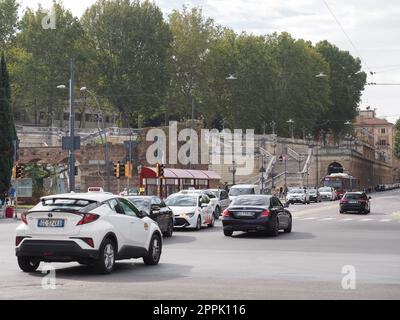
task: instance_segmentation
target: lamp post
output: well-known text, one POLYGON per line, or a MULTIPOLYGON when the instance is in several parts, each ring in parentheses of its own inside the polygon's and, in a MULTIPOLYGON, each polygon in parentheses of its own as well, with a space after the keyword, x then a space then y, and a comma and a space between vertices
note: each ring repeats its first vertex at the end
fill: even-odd
POLYGON ((262 163, 260 168, 259 171, 261 175, 261 194, 264 194, 264 174, 266 171, 264 164, 264 156, 262 156, 262 163))
POLYGON ((288 126, 289 124, 289 129, 291 136, 292 140, 294 140, 294 125, 295 121, 293 119, 289 119, 287 122, 288 126))
MULTIPOLYGON (((308 146, 312 151, 314 146, 313 143, 313 136, 310 134, 309 133, 306 137, 306 138, 308 142, 308 146)), ((306 175, 307 173, 306 181, 307 189, 309 186, 309 166, 307 166, 307 170, 306 175)))
MULTIPOLYGON (((70 142, 68 146, 69 154, 68 166, 69 182, 69 192, 75 192, 75 148, 75 107, 74 84, 74 65, 75 63, 73 57, 70 61, 70 70, 69 93, 69 138, 70 142)), ((59 85, 56 89, 66 89, 66 85, 59 85)))
POLYGON ((107 183, 107 192, 111 192, 110 170, 109 165, 109 154, 107 138, 106 129, 105 117, 104 114, 101 114, 101 108, 98 100, 96 95, 90 90, 86 87, 83 87, 80 89, 81 93, 87 93, 94 99, 97 106, 98 111, 97 118, 97 126, 104 150, 105 164, 107 183), (102 126, 103 128, 104 140, 101 131, 100 124, 100 120, 102 121, 102 126))

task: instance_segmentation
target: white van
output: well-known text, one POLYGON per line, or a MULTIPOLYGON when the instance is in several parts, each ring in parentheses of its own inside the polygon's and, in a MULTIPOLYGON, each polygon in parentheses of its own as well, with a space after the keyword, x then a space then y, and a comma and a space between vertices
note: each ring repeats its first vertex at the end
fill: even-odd
POLYGON ((239 196, 246 195, 260 194, 260 189, 258 185, 254 185, 238 184, 240 185, 235 185, 231 187, 229 193, 229 197, 231 201, 237 197, 239 196))

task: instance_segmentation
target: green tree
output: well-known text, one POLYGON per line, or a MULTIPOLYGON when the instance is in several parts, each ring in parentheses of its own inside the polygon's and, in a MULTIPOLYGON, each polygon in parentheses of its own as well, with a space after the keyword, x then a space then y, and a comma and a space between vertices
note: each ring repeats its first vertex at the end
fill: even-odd
POLYGON ((15 35, 18 25, 18 15, 19 5, 16 0, 0 0, 0 52, 5 50, 9 45, 13 39, 15 35))
POLYGON ((395 138, 394 153, 397 158, 400 159, 400 119, 398 119, 395 125, 395 138))
POLYGON ((13 47, 9 51, 8 55, 12 61, 12 67, 10 71, 13 86, 17 94, 14 105, 16 110, 26 110, 35 115, 35 121, 39 123, 39 111, 43 111, 46 118, 46 125, 50 125, 51 116, 58 113, 62 121, 64 109, 67 105, 67 92, 62 93, 55 88, 60 84, 68 84, 69 76, 69 59, 75 56, 77 63, 77 84, 85 64, 83 33, 79 20, 72 15, 70 11, 64 9, 60 3, 54 1, 53 6, 56 17, 56 29, 43 29, 42 20, 47 13, 40 5, 37 11, 27 9, 20 23, 20 31, 17 36, 13 47))
POLYGON ((14 143, 16 136, 13 115, 11 107, 11 90, 9 82, 9 77, 4 54, 2 54, 0 60, 0 138, 0 193, 1 195, 10 188, 13 163, 14 161, 14 143))
POLYGON ((99 96, 107 97, 114 108, 123 115, 122 119, 125 126, 137 124, 138 117, 142 116, 147 124, 149 124, 164 101, 169 80, 167 69, 167 59, 172 37, 168 25, 164 20, 161 10, 154 4, 148 1, 143 2, 124 0, 100 0, 87 10, 81 20, 91 45, 96 55, 93 61, 93 69, 98 77, 96 82, 88 83, 87 86, 94 87, 99 96))
POLYGON ((329 64, 330 70, 330 76, 329 81, 331 89, 331 93, 330 98, 332 103, 328 107, 327 111, 320 114, 319 122, 322 129, 326 131, 331 130, 336 138, 338 139, 346 127, 345 122, 354 120, 357 115, 357 110, 366 82, 367 77, 366 73, 362 71, 361 60, 352 56, 349 52, 341 50, 336 46, 324 40, 316 45, 317 50, 329 64))

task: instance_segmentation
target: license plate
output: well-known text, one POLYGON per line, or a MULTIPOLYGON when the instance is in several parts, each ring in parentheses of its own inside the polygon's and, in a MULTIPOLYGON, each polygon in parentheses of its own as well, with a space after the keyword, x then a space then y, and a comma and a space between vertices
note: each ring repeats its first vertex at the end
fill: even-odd
POLYGON ((358 204, 358 201, 349 201, 350 204, 358 204))
POLYGON ((62 228, 64 227, 65 221, 64 219, 39 219, 38 222, 38 227, 43 228, 62 228))
POLYGON ((254 213, 252 212, 240 212, 236 213, 236 216, 241 217, 253 217, 254 215, 254 213))

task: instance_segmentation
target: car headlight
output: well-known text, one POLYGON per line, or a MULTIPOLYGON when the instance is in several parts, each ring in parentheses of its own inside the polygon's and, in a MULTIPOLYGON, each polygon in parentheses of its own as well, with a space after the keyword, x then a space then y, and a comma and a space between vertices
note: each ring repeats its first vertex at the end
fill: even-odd
POLYGON ((187 213, 186 216, 190 217, 190 218, 194 216, 195 214, 195 212, 189 212, 191 213, 187 213))

